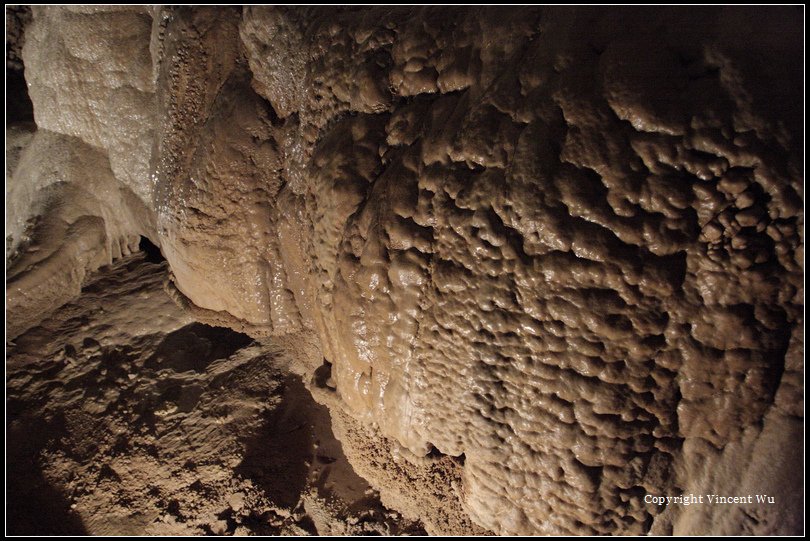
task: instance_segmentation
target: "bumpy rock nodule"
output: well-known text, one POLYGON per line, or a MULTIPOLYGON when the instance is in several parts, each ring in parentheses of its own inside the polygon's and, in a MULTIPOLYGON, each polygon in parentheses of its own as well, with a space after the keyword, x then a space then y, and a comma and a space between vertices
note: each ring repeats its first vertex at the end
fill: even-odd
POLYGON ((38 128, 73 136, 106 153, 113 176, 137 196, 122 203, 146 236, 158 239, 173 271, 172 295, 199 319, 259 336, 315 332, 326 363, 307 368, 315 395, 329 405, 349 459, 400 511, 421 517, 432 532, 561 533, 797 533, 801 523, 801 481, 785 472, 802 464, 782 449, 799 445, 803 422, 803 174, 801 162, 801 26, 791 9, 316 9, 249 7, 110 12, 36 8, 23 53, 38 128), (694 507, 664 511, 643 502, 643 495, 687 492, 734 493, 741 490, 798 495, 773 509, 694 507), (121 54, 127 42, 94 38, 92 21, 125 32, 137 54, 121 54), (48 75, 53 65, 70 65, 68 81, 48 75), (789 461, 780 469, 770 465, 774 452, 789 461), (50 30, 63 40, 38 40, 50 30), (317 384, 326 369, 331 385, 317 384))

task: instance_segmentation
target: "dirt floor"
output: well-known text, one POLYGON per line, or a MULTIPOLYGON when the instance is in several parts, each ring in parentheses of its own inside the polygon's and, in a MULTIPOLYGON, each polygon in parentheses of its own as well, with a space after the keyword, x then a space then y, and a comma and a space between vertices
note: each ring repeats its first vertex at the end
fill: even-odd
POLYGON ((328 410, 314 401, 299 378, 284 371, 284 351, 271 343, 259 343, 240 333, 197 323, 173 304, 164 291, 165 265, 138 253, 102 270, 85 286, 79 299, 59 309, 41 324, 7 345, 7 522, 10 534, 377 534, 422 533, 422 527, 385 508, 369 485, 352 470, 331 430, 328 410))

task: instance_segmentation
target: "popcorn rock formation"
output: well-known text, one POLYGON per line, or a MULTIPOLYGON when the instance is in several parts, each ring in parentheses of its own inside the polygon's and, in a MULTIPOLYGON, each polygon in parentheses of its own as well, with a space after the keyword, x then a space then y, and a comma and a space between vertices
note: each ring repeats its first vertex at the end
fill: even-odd
POLYGON ((74 297, 86 274, 130 251, 142 236, 160 245, 172 272, 169 294, 197 320, 259 337, 313 337, 321 351, 296 365, 317 401, 327 405, 347 458, 391 506, 435 533, 551 534, 730 533, 800 533, 802 521, 801 436, 803 429, 803 220, 801 18, 794 8, 618 9, 246 8, 34 8, 21 50, 38 130, 12 132, 22 154, 10 174, 7 255, 12 254, 7 296, 12 337, 39 323, 48 311, 74 297), (780 494, 779 506, 659 507, 643 501, 646 494, 780 494))

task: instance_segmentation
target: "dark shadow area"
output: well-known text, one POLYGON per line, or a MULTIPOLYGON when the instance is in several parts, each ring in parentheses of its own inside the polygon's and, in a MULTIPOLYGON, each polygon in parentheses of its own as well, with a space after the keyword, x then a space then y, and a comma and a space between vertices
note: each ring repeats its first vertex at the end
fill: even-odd
MULTIPOLYGON (((319 496, 333 505, 332 511, 346 517, 356 517, 356 524, 389 522, 391 534, 425 535, 421 524, 405 522, 401 525, 386 518, 387 511, 380 502, 379 494, 371 489, 370 485, 353 470, 332 430, 330 413, 327 407, 316 402, 299 377, 287 376, 283 382, 282 401, 265 415, 261 428, 244 442, 245 454, 242 462, 235 470, 235 474, 249 479, 280 507, 291 509, 300 509, 302 492, 315 489, 319 496)), ((313 535, 323 534, 309 517, 305 515, 295 519, 296 526, 313 535)), ((373 535, 375 530, 371 528, 366 535, 373 535)))
POLYGON ((6 491, 7 535, 60 535, 83 536, 88 534, 79 516, 71 510, 68 502, 62 493, 50 485, 43 476, 38 467, 31 466, 30 470, 21 472, 19 468, 12 468, 10 464, 6 491))
POLYGON ((146 254, 146 260, 152 263, 161 263, 167 261, 159 248, 146 237, 140 236, 139 249, 146 254))
POLYGON ((264 491, 266 495, 280 507, 295 507, 306 484, 312 452, 314 436, 311 410, 318 407, 298 377, 285 378, 282 403, 267 413, 261 429, 245 443, 246 450, 244 459, 236 469, 236 473, 250 479, 264 491))
POLYGON ((10 408, 7 418, 6 441, 6 535, 88 535, 80 517, 70 509, 70 502, 64 494, 49 483, 42 473, 40 462, 40 454, 50 439, 59 437, 60 433, 64 433, 64 424, 57 419, 47 422, 39 418, 32 418, 21 415, 30 405, 17 401, 14 408, 10 408))
POLYGON ((332 364, 324 359, 324 363, 314 371, 312 378, 312 382, 317 388, 326 389, 333 391, 335 390, 335 385, 331 375, 332 371, 332 364))
POLYGON ((22 70, 16 70, 6 69, 6 112, 8 125, 19 122, 33 122, 34 118, 33 110, 33 106, 28 94, 24 75, 22 70))
POLYGON ((33 122, 34 118, 33 109, 24 75, 24 67, 21 53, 24 40, 25 28, 31 20, 31 8, 27 6, 6 6, 6 88, 6 126, 18 122, 33 122))
POLYGON ((192 323, 167 335, 150 358, 146 360, 144 366, 154 370, 170 369, 176 372, 183 372, 191 370, 198 372, 204 372, 207 366, 215 360, 226 358, 238 350, 250 344, 253 340, 247 335, 225 328, 209 326, 201 323, 192 323))

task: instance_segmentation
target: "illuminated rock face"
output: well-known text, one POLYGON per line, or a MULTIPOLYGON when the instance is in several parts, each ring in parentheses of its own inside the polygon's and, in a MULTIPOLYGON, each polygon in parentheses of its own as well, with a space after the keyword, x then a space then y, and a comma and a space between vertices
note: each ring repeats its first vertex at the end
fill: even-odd
POLYGON ((171 292, 196 318, 259 336, 307 333, 317 336, 325 363, 305 365, 314 395, 329 406, 347 455, 390 504, 424 520, 430 532, 492 531, 500 534, 797 532, 801 504, 767 508, 752 520, 738 507, 657 508, 643 501, 646 494, 798 491, 800 459, 784 450, 798 446, 802 429, 803 177, 801 166, 801 27, 790 10, 612 10, 285 9, 253 8, 78 13, 38 8, 23 52, 38 128, 80 138, 107 156, 113 177, 149 207, 122 230, 158 239, 173 272, 171 292), (95 37, 93 20, 108 25, 121 39, 95 37), (35 37, 50 27, 63 38, 50 43, 35 37), (785 457, 784 467, 773 466, 773 453, 785 457))
POLYGON ((137 249, 140 235, 156 240, 148 170, 154 108, 154 90, 149 43, 152 26, 151 16, 140 9, 73 7, 69 8, 35 8, 32 20, 25 27, 22 58, 36 126, 23 123, 7 126, 11 149, 6 171, 6 257, 8 269, 7 294, 10 339, 38 322, 51 311, 78 295, 87 274, 137 249))

